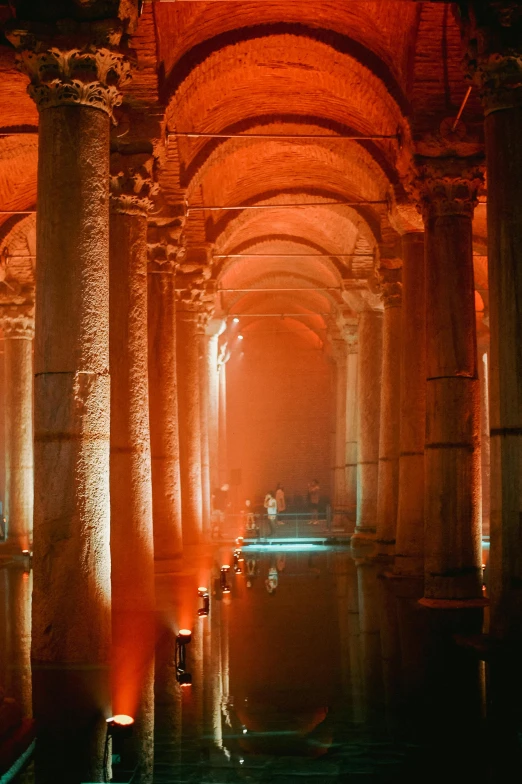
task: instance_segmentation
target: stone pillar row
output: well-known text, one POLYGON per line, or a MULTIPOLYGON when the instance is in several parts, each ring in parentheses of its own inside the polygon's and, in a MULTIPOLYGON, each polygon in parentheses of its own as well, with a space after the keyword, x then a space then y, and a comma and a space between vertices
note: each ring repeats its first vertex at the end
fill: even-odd
POLYGON ((70 20, 65 24, 40 24, 35 28, 14 21, 6 33, 18 52, 19 62, 30 78, 29 93, 39 109, 37 242, 35 344, 34 529, 32 655, 34 670, 33 708, 40 730, 36 763, 41 780, 52 770, 54 780, 103 780, 104 720, 110 708, 109 666, 111 655, 110 493, 109 238, 109 131, 113 107, 122 101, 119 86, 129 75, 130 65, 117 49, 124 28, 106 21, 80 25, 70 20))
POLYGON ((4 515, 8 522, 7 541, 9 549, 19 552, 32 546, 33 526, 34 469, 33 464, 33 362, 34 304, 0 307, 0 323, 4 336, 5 429, 6 477, 4 515))

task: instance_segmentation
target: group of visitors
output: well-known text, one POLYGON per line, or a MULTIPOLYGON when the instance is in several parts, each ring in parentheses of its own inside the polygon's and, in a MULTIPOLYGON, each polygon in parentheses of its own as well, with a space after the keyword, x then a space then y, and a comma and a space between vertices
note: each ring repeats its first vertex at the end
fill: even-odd
POLYGON ((284 525, 284 521, 281 517, 286 509, 286 505, 284 488, 281 483, 277 483, 276 491, 269 491, 266 495, 264 501, 264 507, 267 511, 267 519, 271 534, 274 533, 274 524, 284 525))

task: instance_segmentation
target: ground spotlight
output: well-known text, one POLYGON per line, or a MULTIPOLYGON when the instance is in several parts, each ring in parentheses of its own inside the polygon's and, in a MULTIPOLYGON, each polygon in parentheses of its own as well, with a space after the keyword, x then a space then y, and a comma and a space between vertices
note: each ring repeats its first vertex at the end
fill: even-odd
POLYGON ((111 764, 120 766, 124 741, 133 734, 134 720, 131 716, 123 714, 119 714, 106 719, 107 732, 105 745, 104 764, 105 772, 108 773, 109 749, 111 754, 111 764), (111 748, 109 745, 109 737, 111 740, 111 748))
POLYGON ((186 662, 186 645, 191 642, 191 631, 187 629, 181 629, 178 633, 176 637, 175 666, 176 664, 176 679, 180 685, 190 685, 192 681, 192 675, 187 671, 186 662))
POLYGON ((198 611, 198 616, 203 617, 208 616, 209 612, 209 605, 210 601, 209 596, 208 589, 204 587, 198 587, 198 595, 202 600, 202 607, 198 611))
POLYGON ((230 570, 230 565, 222 565, 220 572, 220 586, 223 593, 230 593, 230 587, 227 580, 228 574, 230 570))
POLYGON ((238 317, 234 317, 233 319, 233 323, 237 324, 238 322, 239 324, 239 319, 238 317))
POLYGON ((27 549, 22 550, 22 551, 24 570, 25 572, 29 572, 32 566, 32 553, 27 549))
POLYGON ((237 339, 242 341, 244 338, 245 337, 241 334, 240 333, 237 337, 239 338, 237 339))
POLYGON ((237 574, 241 574, 242 572, 240 561, 242 560, 241 555, 241 550, 239 549, 235 549, 233 555, 233 568, 235 573, 237 574))

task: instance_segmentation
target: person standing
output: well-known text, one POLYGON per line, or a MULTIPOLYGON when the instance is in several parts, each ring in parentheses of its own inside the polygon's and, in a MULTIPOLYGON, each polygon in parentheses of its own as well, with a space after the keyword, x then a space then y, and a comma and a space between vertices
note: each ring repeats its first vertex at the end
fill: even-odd
POLYGON ((275 497, 276 501, 277 509, 277 523, 280 525, 284 525, 284 520, 281 519, 282 514, 285 512, 286 508, 285 496, 284 487, 278 482, 276 489, 275 497))
POLYGON ((317 479, 313 479, 308 485, 308 502, 311 515, 311 518, 308 524, 311 525, 318 525, 318 515, 320 486, 317 479))
POLYGON ((265 496, 264 505, 267 511, 267 516, 268 526, 270 534, 274 534, 274 526, 276 522, 277 514, 277 502, 273 491, 269 491, 265 496))

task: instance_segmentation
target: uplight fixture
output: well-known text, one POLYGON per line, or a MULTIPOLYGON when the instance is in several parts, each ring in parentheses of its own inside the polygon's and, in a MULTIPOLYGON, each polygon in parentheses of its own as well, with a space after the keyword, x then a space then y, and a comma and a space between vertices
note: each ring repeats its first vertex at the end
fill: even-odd
POLYGON ((238 317, 234 317, 233 319, 233 323, 235 324, 239 323, 239 319, 238 317))
POLYGON ((186 629, 181 629, 178 633, 176 637, 175 666, 176 664, 176 680, 181 685, 190 685, 192 682, 192 675, 187 671, 186 662, 186 646, 191 642, 192 634, 190 630, 186 629))
POLYGON ((204 587, 198 587, 198 595, 202 600, 202 607, 198 611, 198 616, 205 617, 209 615, 209 604, 210 602, 208 589, 204 587))
POLYGON ((220 585, 221 589, 224 594, 230 593, 230 587, 228 583, 227 577, 230 570, 230 565, 222 565, 220 572, 220 585))

